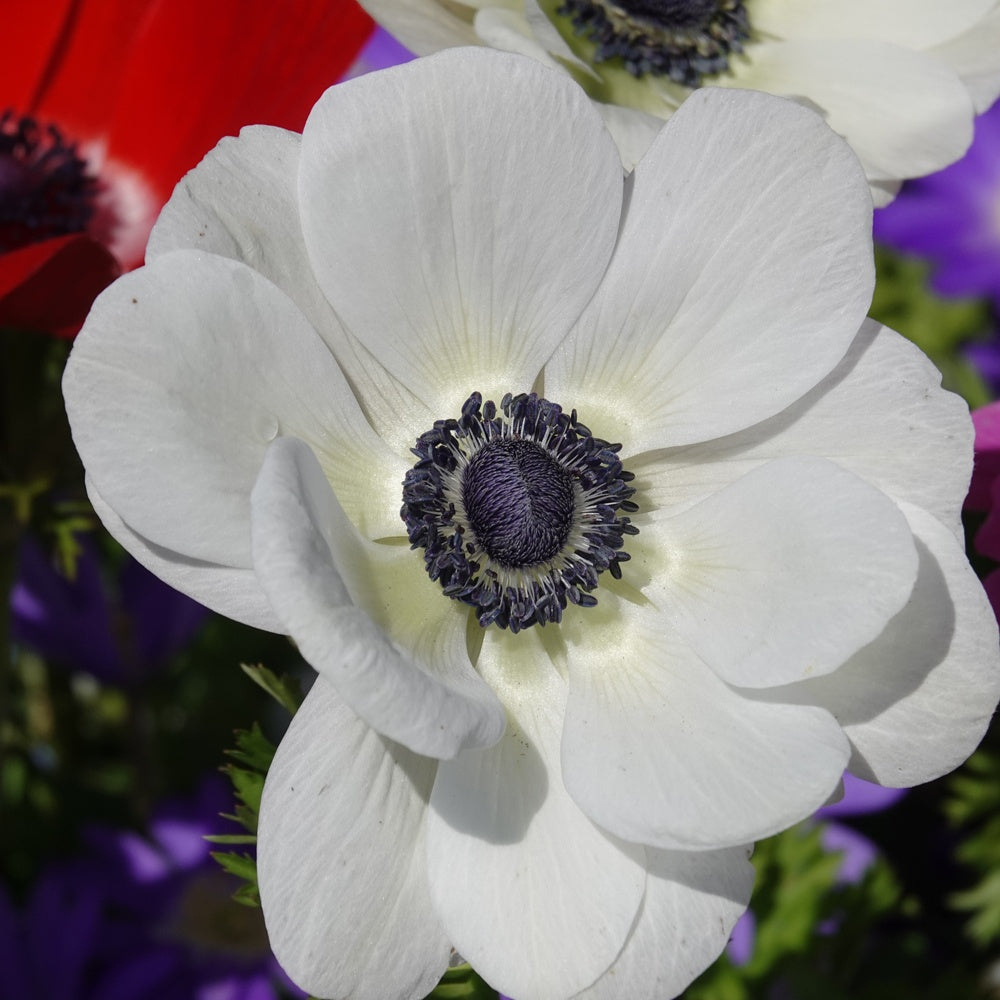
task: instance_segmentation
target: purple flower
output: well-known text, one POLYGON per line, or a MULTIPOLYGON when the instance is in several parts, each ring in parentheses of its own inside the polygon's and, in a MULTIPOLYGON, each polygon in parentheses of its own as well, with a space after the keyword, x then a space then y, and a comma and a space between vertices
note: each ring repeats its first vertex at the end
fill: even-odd
POLYGON ((406 48, 383 28, 377 28, 367 42, 345 78, 352 78, 407 62, 415 58, 415 54, 406 48))
POLYGON ((165 803, 151 821, 148 838, 123 830, 91 829, 85 835, 89 847, 78 858, 49 867, 38 880, 24 906, 16 908, 0 887, 0 1000, 52 997, 64 1000, 274 1000, 284 996, 301 996, 279 970, 268 947, 260 910, 238 906, 230 897, 235 885, 210 856, 204 834, 221 830, 218 812, 232 806, 225 782, 213 775, 193 800, 165 803))
POLYGON ((205 780, 195 798, 164 803, 150 822, 148 838, 129 831, 91 830, 88 839, 103 876, 105 890, 124 926, 118 930, 123 944, 117 975, 123 990, 101 1000, 139 1000, 143 992, 130 993, 131 985, 154 970, 161 981, 177 984, 170 996, 204 1000, 275 1000, 282 995, 305 996, 291 985, 271 955, 260 910, 238 905, 230 896, 239 883, 220 869, 209 853, 215 848, 204 839, 207 834, 243 831, 226 828, 218 813, 232 809, 232 796, 224 780, 214 777, 205 780))
POLYGON ((875 213, 875 239, 898 250, 926 258, 935 266, 930 286, 939 293, 948 296, 973 295, 991 297, 1000 305, 1000 106, 1000 101, 976 120, 973 143, 964 158, 936 174, 908 182, 894 203, 875 213))
POLYGON ((205 608, 163 583, 128 556, 112 585, 104 579, 94 540, 86 536, 79 540, 82 548, 73 580, 60 573, 38 542, 26 536, 19 552, 18 576, 11 595, 11 622, 14 639, 38 651, 45 659, 70 669, 87 672, 103 682, 126 686, 138 682, 161 665, 191 639, 208 614, 205 608))

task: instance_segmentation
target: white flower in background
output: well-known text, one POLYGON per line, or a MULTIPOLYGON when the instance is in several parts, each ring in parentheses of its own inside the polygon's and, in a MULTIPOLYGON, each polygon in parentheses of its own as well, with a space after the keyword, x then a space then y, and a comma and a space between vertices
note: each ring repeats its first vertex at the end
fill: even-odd
POLYGON ((412 50, 423 55, 445 46, 483 44, 526 54, 568 70, 596 101, 616 139, 628 170, 637 162, 662 124, 697 87, 709 85, 756 89, 796 99, 820 111, 834 130, 849 140, 865 167, 877 205, 890 202, 903 179, 931 174, 960 158, 971 142, 973 116, 989 107, 1000 92, 1000 2, 996 0, 361 0, 363 6, 412 50))
POLYGON ((259 878, 267 926, 278 958, 296 981, 320 997, 421 998, 434 986, 454 946, 492 985, 521 1000, 658 1000, 679 993, 721 950, 752 889, 747 844, 804 818, 837 792, 843 770, 892 786, 926 781, 958 765, 980 740, 999 692, 994 614, 964 557, 958 515, 970 473, 972 428, 964 403, 940 389, 937 370, 907 341, 864 318, 872 287, 869 197, 856 157, 811 110, 759 93, 705 89, 675 114, 628 181, 599 115, 570 78, 515 55, 463 48, 328 90, 299 135, 260 126, 224 142, 180 184, 153 231, 146 268, 121 278, 98 301, 74 348, 65 379, 67 405, 97 511, 124 546, 170 583, 229 616, 292 636, 319 676, 279 749, 266 784, 260 821, 259 878))

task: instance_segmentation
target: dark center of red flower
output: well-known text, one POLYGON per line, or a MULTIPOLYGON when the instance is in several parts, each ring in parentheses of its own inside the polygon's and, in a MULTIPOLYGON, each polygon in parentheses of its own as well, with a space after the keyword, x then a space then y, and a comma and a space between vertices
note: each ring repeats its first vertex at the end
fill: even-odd
POLYGON ((40 124, 31 118, 4 111, 0 116, 0 253, 13 250, 53 237, 85 231, 93 214, 98 180, 88 172, 86 161, 78 154, 75 143, 68 142, 56 126, 40 124))

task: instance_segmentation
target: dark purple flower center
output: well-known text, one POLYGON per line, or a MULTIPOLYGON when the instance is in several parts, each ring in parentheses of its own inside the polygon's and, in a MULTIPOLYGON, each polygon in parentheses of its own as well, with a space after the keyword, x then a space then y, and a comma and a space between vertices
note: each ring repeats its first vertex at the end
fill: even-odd
POLYGON ((597 438, 570 412, 534 394, 506 395, 499 406, 475 393, 466 402, 458 419, 440 420, 418 439, 413 452, 419 460, 404 479, 402 515, 412 547, 423 548, 428 575, 441 583, 445 595, 475 607, 480 625, 495 624, 515 632, 532 625, 560 621, 568 602, 587 607, 597 603, 591 593, 605 569, 618 579, 628 555, 623 550, 625 536, 638 531, 619 511, 634 512, 632 474, 622 469, 617 446, 597 438))
POLYGON ((462 479, 462 497, 469 525, 490 559, 505 567, 533 566, 550 560, 560 551, 569 536, 575 509, 575 499, 571 475, 542 446, 531 440, 501 438, 486 442, 470 459, 462 479))
POLYGON ((620 58, 628 71, 638 78, 648 74, 668 77, 675 82, 690 87, 700 86, 704 77, 728 71, 730 54, 742 52, 742 44, 752 34, 744 0, 565 0, 557 13, 570 17, 577 32, 598 45, 592 60, 597 63, 620 58))
POLYGON ((40 124, 33 119, 5 111, 0 116, 0 253, 13 250, 50 238, 84 231, 93 215, 98 180, 87 172, 87 163, 78 153, 75 144, 67 141, 56 126, 40 124))

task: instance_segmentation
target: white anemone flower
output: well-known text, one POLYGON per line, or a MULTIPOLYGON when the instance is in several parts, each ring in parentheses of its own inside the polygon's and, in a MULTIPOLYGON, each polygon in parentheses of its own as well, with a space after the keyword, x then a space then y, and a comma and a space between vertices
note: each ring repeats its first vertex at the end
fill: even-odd
POLYGON ((597 103, 619 145, 626 168, 634 166, 662 124, 697 87, 709 85, 756 89, 801 101, 820 111, 834 129, 849 141, 863 162, 877 206, 891 201, 903 179, 931 174, 960 158, 971 143, 973 116, 989 107, 1000 92, 1000 2, 994 0, 552 0, 360 0, 368 11, 413 50, 422 55, 446 46, 478 44, 524 53, 570 72, 597 103))
POLYGON ((892 786, 927 781, 958 765, 981 738, 998 695, 998 639, 991 609, 963 554, 959 514, 971 467, 972 426, 966 409, 912 344, 865 318, 873 281, 868 186, 852 152, 810 109, 760 93, 710 89, 695 95, 668 123, 628 180, 600 115, 570 79, 527 58, 478 48, 455 50, 329 89, 300 135, 258 126, 223 142, 179 186, 155 227, 144 268, 121 278, 98 299, 68 363, 64 393, 95 506, 113 535, 163 579, 228 616, 290 635, 319 675, 276 753, 261 803, 258 869, 264 912, 274 951, 294 980, 320 997, 420 998, 433 988, 455 947, 492 985, 521 1000, 658 1000, 679 993, 721 950, 752 889, 748 844, 797 822, 837 793, 844 770, 892 786))

